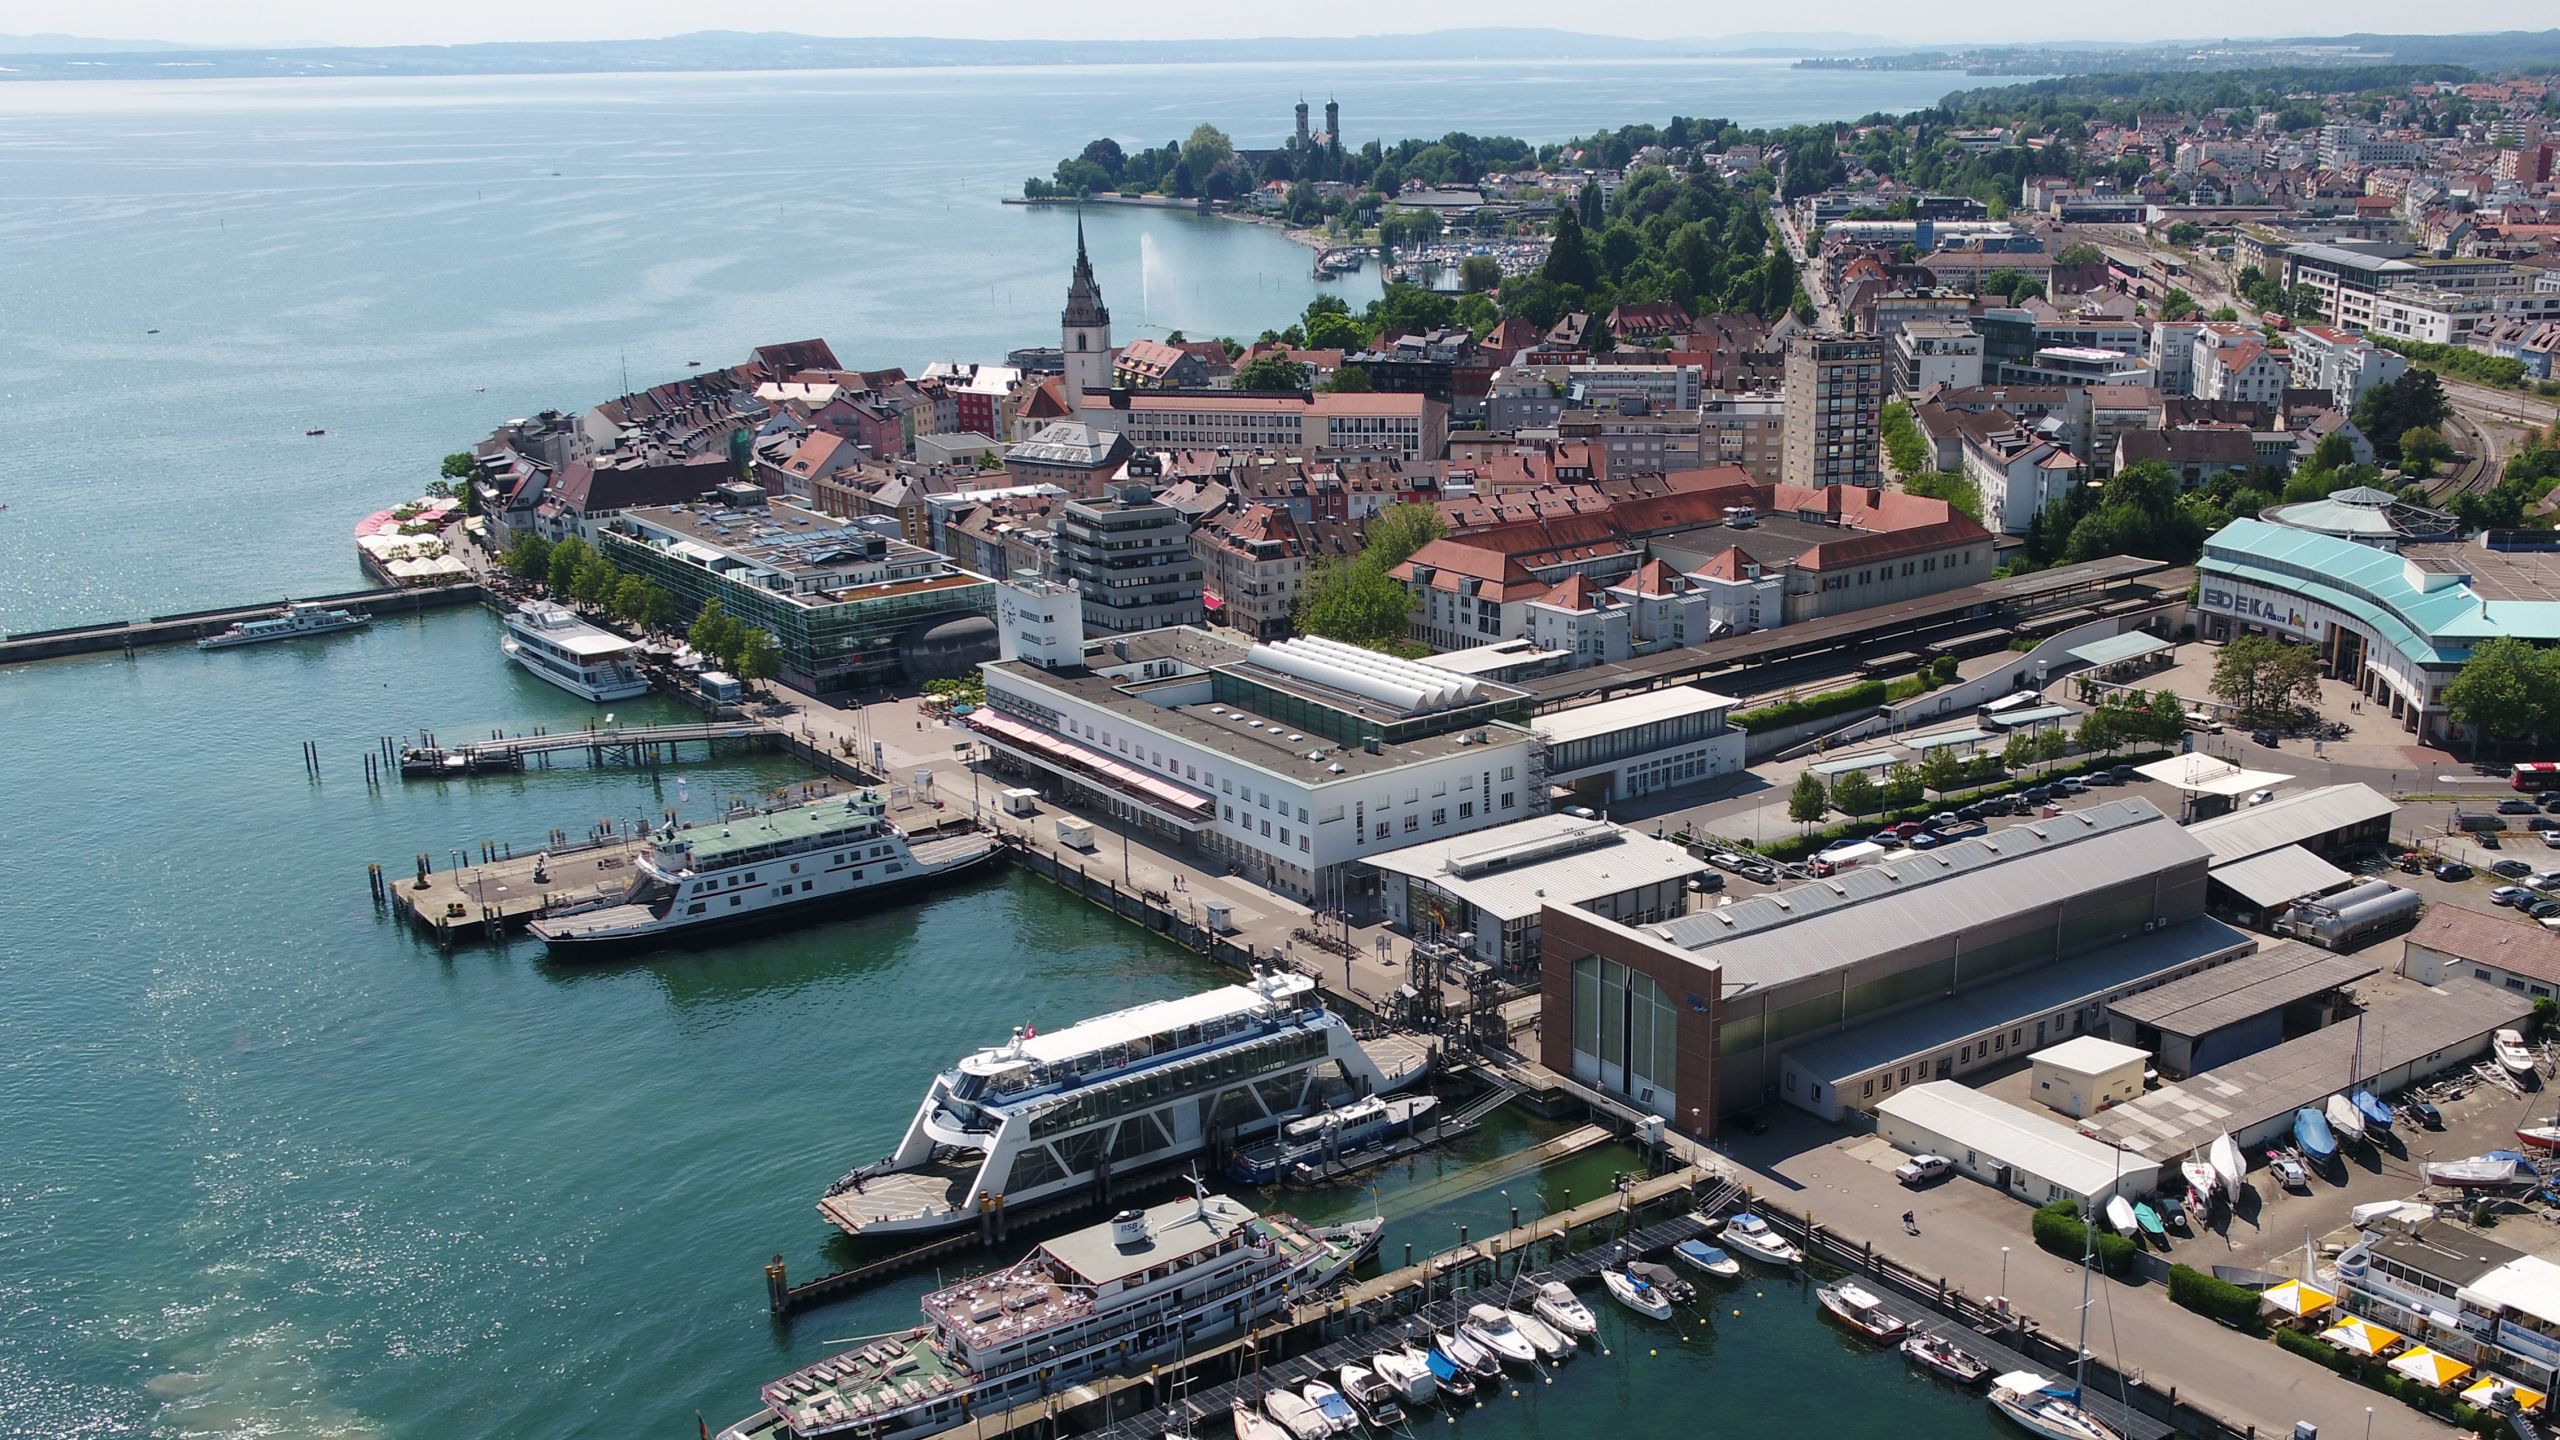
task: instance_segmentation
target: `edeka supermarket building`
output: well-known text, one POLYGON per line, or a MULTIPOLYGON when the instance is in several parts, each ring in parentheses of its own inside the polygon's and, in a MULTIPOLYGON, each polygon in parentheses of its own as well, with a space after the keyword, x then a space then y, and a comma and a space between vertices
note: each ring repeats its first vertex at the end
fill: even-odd
POLYGON ((2208 538, 2198 565, 2199 634, 2210 642, 2256 633, 2317 647, 2328 675, 2349 684, 2425 742, 2446 743, 2463 735, 2446 717, 2440 696, 2477 642, 2503 634, 2538 643, 2560 642, 2560 538, 2546 532, 2490 532, 2471 541, 2405 545, 2398 553, 2258 520, 2241 519, 2208 538))

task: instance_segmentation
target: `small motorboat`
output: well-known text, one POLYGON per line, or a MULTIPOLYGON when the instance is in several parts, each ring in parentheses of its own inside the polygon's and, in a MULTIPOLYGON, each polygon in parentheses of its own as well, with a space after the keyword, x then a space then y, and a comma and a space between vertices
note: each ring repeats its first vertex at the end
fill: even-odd
POLYGON ((2285 1151, 2270 1151, 2268 1156, 2270 1173, 2281 1187, 2288 1190, 2308 1189, 2309 1173, 2307 1168, 2295 1155, 2285 1151))
POLYGON ((2324 1111, 2326 1120, 2336 1140, 2343 1145, 2360 1144, 2366 1139, 2366 1125, 2364 1115, 2345 1094, 2334 1094, 2325 1102, 2324 1111))
POLYGON ((1845 1281, 1836 1286, 1818 1287, 1817 1296, 1826 1313, 1874 1341, 1890 1341, 1909 1329, 1909 1322, 1887 1309, 1878 1297, 1852 1282, 1845 1281))
POLYGON ((1300 1394, 1286 1389, 1273 1389, 1265 1394, 1262 1401, 1264 1412, 1295 1440, 1326 1440, 1334 1433, 1330 1422, 1300 1394))
POLYGON ((2120 1234, 2130 1237, 2138 1233, 2140 1228, 2138 1218, 2130 1201, 2121 1195, 2111 1197, 2105 1202, 2103 1213, 2108 1224, 2120 1234))
POLYGON ((1436 1397, 1439 1379, 1430 1365, 1427 1353, 1411 1345, 1381 1352, 1373 1359, 1373 1371, 1378 1380, 1393 1387, 1397 1398, 1407 1405, 1429 1405, 1436 1397))
POLYGON ((1969 1387, 1979 1383, 1990 1372, 1991 1366, 1954 1342, 1929 1332, 1914 1332, 1902 1340, 1898 1348, 1907 1361, 1954 1383, 1969 1387))
POLYGON ((1357 1434, 1361 1428, 1361 1419, 1339 1388, 1321 1379, 1309 1381, 1301 1390, 1301 1395, 1325 1422, 1331 1435, 1357 1434))
POLYGON ((2134 1211, 2137 1224, 2144 1235, 2165 1249, 2168 1242, 2163 1217, 2148 1201, 2135 1204, 2134 1211))
POLYGON ((1233 1404, 1231 1412, 1236 1440, 1290 1440, 1290 1432, 1259 1413, 1251 1400, 1239 1398, 1233 1404))
POLYGON ((1674 1308, 1667 1294, 1626 1270, 1604 1267, 1602 1274, 1604 1284, 1610 1294, 1629 1309, 1652 1319, 1665 1320, 1672 1318, 1674 1308))
POLYGON ((2369 1131, 2376 1130, 2387 1132, 2392 1129, 2395 1117, 2393 1109, 2375 1096, 2369 1090, 2358 1088, 2350 1096, 2350 1101, 2367 1121, 2369 1131))
POLYGON ((1572 1333, 1549 1325, 1536 1314, 1534 1301, 1530 1311, 1511 1309, 1507 1313, 1515 1330, 1530 1342, 1541 1358, 1552 1363, 1560 1363, 1571 1358, 1577 1347, 1577 1337, 1572 1333))
POLYGON ((1764 1219, 1748 1212, 1735 1214, 1728 1222, 1721 1237, 1727 1248, 1748 1258, 1776 1265, 1791 1266, 1801 1263, 1804 1257, 1802 1251, 1778 1235, 1764 1219))
POLYGON ((2515 1161, 2474 1157, 2466 1160, 2424 1163, 2421 1167, 2422 1175, 2429 1184, 2460 1190, 2483 1190, 2504 1188, 2517 1182, 2519 1172, 2515 1161))
POLYGON ((1470 1307, 1460 1333, 1505 1361, 1515 1365, 1534 1366, 1538 1359, 1538 1349, 1515 1325, 1509 1312, 1491 1304, 1479 1303, 1470 1307))
POLYGON ((1597 1319, 1571 1290, 1560 1282, 1550 1281, 1542 1284, 1532 1306, 1537 1318, 1561 1333, 1578 1338, 1596 1334, 1597 1319))
POLYGON ((1367 1425, 1382 1430, 1392 1430, 1404 1424, 1405 1414, 1398 1400, 1397 1387, 1366 1366, 1348 1363, 1338 1371, 1341 1391, 1367 1425))
POLYGON ((326 432, 325 428, 312 428, 305 431, 306 437, 316 437, 325 436, 326 432))
POLYGON ((2162 1219, 2170 1229, 2183 1234, 2193 1234, 2188 1204, 2175 1195, 2164 1194, 2156 1198, 2155 1205, 2162 1219))
POLYGON ((2326 1165, 2338 1152, 2337 1140, 2321 1110, 2304 1106, 2296 1111, 2292 1132, 2296 1143, 2307 1163, 2317 1166, 2326 1165))
POLYGON ((2519 1031, 2503 1028, 2496 1031, 2493 1038, 2493 1046, 2497 1061, 2501 1067, 2517 1077, 2529 1077, 2535 1074, 2534 1058, 2519 1031))
POLYGON ((1435 1394, 1461 1401, 1475 1395, 1476 1383, 1470 1372, 1435 1345, 1426 1352, 1426 1363, 1433 1377, 1435 1394))
POLYGON ((1488 1349, 1469 1334, 1464 1326, 1454 1331, 1439 1332, 1434 1338, 1439 1351, 1476 1378, 1497 1381, 1502 1373, 1500 1360, 1488 1349))
POLYGON ((2227 1131, 2219 1135, 2208 1150, 2210 1163, 2224 1191, 2236 1201, 2246 1182, 2247 1163, 2244 1155, 2227 1131))
POLYGON ((1638 1260, 1627 1262, 1624 1267, 1627 1272, 1666 1294, 1675 1306, 1688 1304, 1698 1296, 1696 1288, 1669 1268, 1657 1263, 1638 1260))
POLYGON ((1695 1239, 1679 1242, 1673 1249, 1673 1256, 1690 1267, 1715 1278, 1733 1278, 1739 1275, 1741 1267, 1738 1260, 1724 1250, 1695 1239))

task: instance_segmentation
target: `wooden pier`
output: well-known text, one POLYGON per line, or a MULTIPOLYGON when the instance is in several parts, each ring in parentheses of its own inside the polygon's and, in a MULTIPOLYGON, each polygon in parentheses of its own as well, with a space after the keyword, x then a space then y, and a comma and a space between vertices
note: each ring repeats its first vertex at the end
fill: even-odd
POLYGON ((368 874, 379 902, 389 904, 445 947, 462 938, 503 938, 555 907, 623 893, 631 883, 632 863, 645 847, 645 840, 619 834, 519 856, 509 849, 474 862, 467 858, 460 868, 436 869, 439 857, 420 854, 408 875, 394 875, 377 865, 368 874))
POLYGON ((780 743, 777 731, 761 720, 730 720, 659 726, 600 726, 579 730, 498 737, 449 747, 430 742, 405 748, 399 754, 400 774, 408 779, 437 779, 547 767, 555 757, 584 755, 590 765, 625 764, 652 768, 682 759, 685 746, 700 745, 703 758, 715 756, 723 744, 763 747, 780 743))

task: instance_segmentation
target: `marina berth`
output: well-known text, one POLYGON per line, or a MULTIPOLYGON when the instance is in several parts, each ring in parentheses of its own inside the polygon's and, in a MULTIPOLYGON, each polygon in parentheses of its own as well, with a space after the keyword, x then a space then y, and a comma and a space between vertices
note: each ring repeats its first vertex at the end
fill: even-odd
POLYGON ((822 1216, 849 1234, 920 1234, 974 1222, 982 1196, 1015 1208, 1080 1191, 1093 1183, 1106 1156, 1115 1175, 1179 1161, 1266 1133, 1338 1096, 1382 1094, 1418 1077, 1418 1068, 1389 1073, 1365 1050, 1345 1020, 1323 1008, 1311 977, 1257 970, 1250 982, 1118 1011, 1054 1031, 1023 1027, 1006 1044, 969 1055, 934 1079, 894 1152, 840 1178, 818 1202, 822 1216))

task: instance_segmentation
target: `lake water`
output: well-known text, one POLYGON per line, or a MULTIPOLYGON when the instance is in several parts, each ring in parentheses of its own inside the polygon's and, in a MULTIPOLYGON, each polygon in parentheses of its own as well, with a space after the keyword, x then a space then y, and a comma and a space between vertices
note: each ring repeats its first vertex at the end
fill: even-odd
MULTIPOLYGON (((1223 976, 1040 884, 1010 874, 859 922, 602 969, 555 967, 524 943, 440 955, 373 911, 362 870, 675 804, 674 776, 576 770, 369 791, 358 766, 377 736, 580 724, 592 709, 501 664, 494 617, 461 610, 298 645, 71 661, 0 672, 0 782, 13 826, 0 929, 0 1434, 77 1436, 670 1437, 745 1413, 759 1383, 844 1337, 908 1319, 924 1275, 776 1328, 765 1316, 759 1265, 777 1250, 805 1277, 834 1258, 812 1203, 827 1179, 889 1145, 933 1069, 1009 1031, 1217 984, 1223 976), (303 776, 303 740, 320 745, 324 779, 303 776)), ((1249 142, 1278 133, 1300 76, 1226 69, 0 88, 0 400, 16 422, 0 470, 0 628, 17 629, 353 583, 349 525, 500 418, 613 390, 626 352, 635 381, 815 332, 857 364, 989 355, 1054 333, 1070 219, 995 203, 1008 183, 1101 129, 1135 139, 1207 116, 1249 142)), ((1835 1430, 1935 1437, 1988 1432, 1986 1412, 1828 1334, 1799 1290, 1753 1283, 1682 1341, 1611 1318, 1620 1352, 1465 1422, 1499 1436, 1835 1430)), ((1463 125, 1546 137, 1675 110, 1759 121, 1916 104, 1955 80, 1688 64, 1658 67, 1329 67, 1356 133, 1463 125)), ((1115 317, 1200 332, 1260 329, 1314 294, 1297 249, 1257 228, 1106 209, 1090 220, 1115 317)), ((1510 1121, 1383 1183, 1391 1251, 1493 1224, 1505 1199, 1434 1180, 1533 1138, 1510 1121)), ((1626 1155, 1604 1149, 1507 1184, 1526 1209, 1593 1194, 1626 1155)), ((774 761, 689 766, 690 810, 797 777, 774 761)))
MULTIPOLYGON (((1509 132, 1542 142, 1678 112, 1766 124, 1906 109, 1965 83, 1961 75, 1795 71, 1776 61, 1657 64, 1218 66, 343 81, 0 84, 0 399, 13 439, 0 455, 0 632, 353 586, 352 523, 431 480, 437 461, 512 416, 589 405, 622 389, 737 359, 754 344, 822 334, 848 365, 910 365, 1056 342, 1074 216, 998 202, 1096 134, 1156 144, 1210 120, 1247 146, 1278 143, 1297 97, 1339 97, 1352 136, 1509 132)), ((1288 322, 1322 288, 1360 305, 1375 295, 1375 273, 1319 288, 1304 250, 1262 226, 1105 206, 1086 222, 1117 333, 1253 334, 1288 322)))

